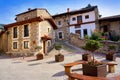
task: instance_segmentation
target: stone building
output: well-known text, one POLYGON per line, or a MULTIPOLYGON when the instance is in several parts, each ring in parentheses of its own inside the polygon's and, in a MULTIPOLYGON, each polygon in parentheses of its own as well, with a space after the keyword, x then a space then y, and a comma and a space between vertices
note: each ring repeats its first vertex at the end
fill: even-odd
POLYGON ((55 19, 56 24, 58 27, 57 32, 56 30, 56 34, 57 40, 69 40, 69 35, 70 33, 74 33, 75 35, 75 33, 79 34, 81 38, 84 38, 85 35, 91 36, 92 32, 94 32, 98 27, 99 26, 98 21, 99 15, 97 6, 90 6, 90 5, 86 7, 79 10, 70 11, 69 7, 67 10, 67 12, 59 14, 53 15, 54 21, 55 19))
POLYGON ((100 31, 104 32, 102 33, 109 32, 112 34, 114 34, 120 36, 120 15, 114 15, 116 16, 112 16, 104 17, 99 19, 99 23, 100 27, 99 26, 100 31))
POLYGON ((69 28, 69 19, 70 17, 68 13, 69 13, 69 9, 67 9, 67 12, 59 14, 54 15, 52 16, 55 21, 55 22, 58 27, 59 28, 55 31, 56 35, 56 40, 59 41, 68 41, 69 39, 69 33, 70 35, 69 28))
POLYGON ((15 55, 17 54, 21 54, 25 53, 27 55, 31 54, 32 52, 32 54, 36 52, 35 47, 37 46, 41 46, 42 48, 41 52, 42 51, 45 54, 51 50, 55 42, 55 31, 53 30, 57 29, 57 27, 54 22, 54 21, 49 13, 46 9, 37 8, 35 9, 28 9, 28 11, 21 13, 17 15, 16 16, 15 21, 16 19, 16 22, 9 24, 5 25, 5 29, 7 33, 8 37, 8 42, 6 43, 8 43, 7 47, 8 49, 7 53, 11 53, 15 55))
POLYGON ((3 31, 4 27, 4 24, 0 24, 0 32, 3 31))

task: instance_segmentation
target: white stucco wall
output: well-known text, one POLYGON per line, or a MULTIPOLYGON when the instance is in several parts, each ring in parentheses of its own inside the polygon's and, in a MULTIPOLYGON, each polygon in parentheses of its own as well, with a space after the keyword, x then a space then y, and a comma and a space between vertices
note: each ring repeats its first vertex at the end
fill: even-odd
POLYGON ((93 11, 89 12, 82 14, 82 20, 84 22, 82 23, 87 22, 95 21, 95 13, 96 12, 93 11), (89 15, 89 18, 87 19, 85 19, 86 14, 87 15, 89 15))
POLYGON ((84 35, 83 30, 86 29, 87 29, 88 36, 91 36, 92 32, 94 32, 95 28, 95 23, 90 23, 88 24, 82 24, 80 28, 75 28, 75 26, 71 26, 70 29, 70 33, 75 33, 75 30, 81 30, 81 38, 84 38, 84 35))
POLYGON ((70 33, 75 33, 75 27, 74 26, 70 26, 69 30, 70 28, 70 33))
POLYGON ((82 23, 88 22, 95 21, 95 12, 93 11, 89 12, 83 13, 81 14, 73 15, 70 16, 70 25, 73 24, 77 24, 77 15, 78 16, 82 15, 80 16, 82 16, 82 23), (89 18, 87 19, 85 19, 86 14, 87 15, 89 15, 89 18), (75 21, 72 21, 72 18, 75 17, 76 19, 75 21))
POLYGON ((81 25, 80 31, 81 29, 81 38, 84 38, 83 30, 86 29, 87 29, 88 35, 89 36, 91 36, 92 32, 94 32, 95 28, 95 23, 91 23, 89 24, 85 24, 81 25))
POLYGON ((77 24, 77 16, 80 16, 82 14, 79 14, 75 15, 71 15, 70 18, 70 24, 77 24), (76 20, 74 21, 72 21, 72 17, 73 19, 75 16, 76 20))

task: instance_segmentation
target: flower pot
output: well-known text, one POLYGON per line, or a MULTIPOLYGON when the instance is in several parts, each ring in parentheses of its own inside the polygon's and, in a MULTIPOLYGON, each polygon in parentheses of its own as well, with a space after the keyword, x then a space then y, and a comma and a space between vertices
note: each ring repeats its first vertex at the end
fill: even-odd
POLYGON ((55 55, 55 60, 56 62, 60 62, 64 61, 64 55, 55 55))
POLYGON ((105 64, 95 66, 87 64, 83 64, 83 75, 93 76, 100 77, 106 77, 107 73, 107 68, 105 64))
POLYGON ((91 54, 83 54, 82 56, 82 60, 86 61, 90 61, 91 59, 91 54))
POLYGON ((39 60, 43 59, 43 54, 42 53, 38 53, 36 56, 36 59, 39 60))
POLYGON ((116 55, 114 54, 108 54, 110 53, 106 54, 106 60, 115 61, 116 57, 116 55))

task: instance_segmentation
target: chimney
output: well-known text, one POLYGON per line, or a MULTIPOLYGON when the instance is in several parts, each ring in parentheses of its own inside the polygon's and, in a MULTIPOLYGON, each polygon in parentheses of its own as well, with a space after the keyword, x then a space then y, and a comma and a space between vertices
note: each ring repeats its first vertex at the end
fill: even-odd
POLYGON ((30 9, 32 8, 28 8, 28 11, 32 10, 30 9))
POLYGON ((70 12, 70 8, 67 8, 67 12, 70 12))

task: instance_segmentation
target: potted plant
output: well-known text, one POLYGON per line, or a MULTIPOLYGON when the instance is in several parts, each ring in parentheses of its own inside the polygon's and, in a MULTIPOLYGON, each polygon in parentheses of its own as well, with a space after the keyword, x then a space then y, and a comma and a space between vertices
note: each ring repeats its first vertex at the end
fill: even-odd
POLYGON ((38 52, 36 55, 36 59, 39 60, 43 59, 43 54, 39 51, 43 48, 40 46, 36 46, 35 48, 38 52))
POLYGON ((109 51, 108 52, 106 55, 106 60, 115 61, 116 57, 115 54, 116 46, 114 45, 109 45, 108 48, 109 51))
POLYGON ((91 51, 93 58, 92 60, 87 62, 83 64, 83 74, 85 75, 92 76, 105 77, 107 73, 106 65, 101 63, 101 62, 95 60, 94 55, 94 53, 93 52, 101 47, 101 46, 100 42, 94 40, 90 40, 86 43, 85 48, 86 49, 90 51, 91 51))
POLYGON ((60 62, 64 61, 64 55, 61 54, 60 51, 62 49, 62 45, 60 44, 55 44, 55 49, 59 51, 60 52, 56 55, 55 56, 55 60, 56 62, 60 62))

